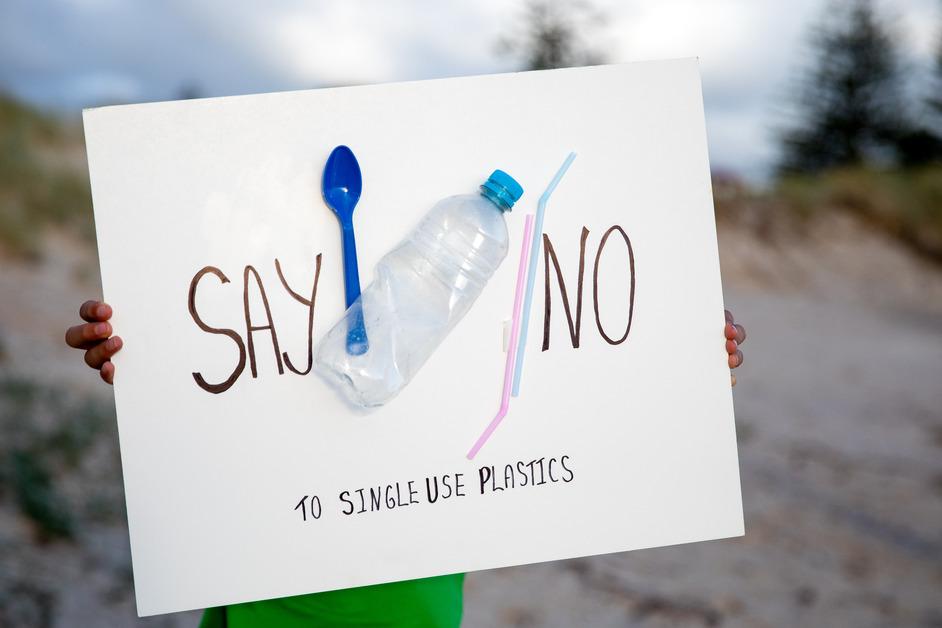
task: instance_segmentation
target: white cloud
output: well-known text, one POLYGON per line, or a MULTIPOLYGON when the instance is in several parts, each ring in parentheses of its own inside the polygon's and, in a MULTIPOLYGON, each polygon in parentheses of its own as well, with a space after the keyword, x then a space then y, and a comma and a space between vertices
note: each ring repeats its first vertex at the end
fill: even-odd
POLYGON ((386 12, 385 22, 376 20, 377 12, 362 12, 352 3, 340 2, 321 5, 318 10, 288 10, 271 19, 270 55, 281 59, 293 79, 303 82, 319 81, 329 83, 381 81, 395 73, 396 63, 395 54, 390 54, 389 38, 392 32, 403 27, 396 12, 386 12))

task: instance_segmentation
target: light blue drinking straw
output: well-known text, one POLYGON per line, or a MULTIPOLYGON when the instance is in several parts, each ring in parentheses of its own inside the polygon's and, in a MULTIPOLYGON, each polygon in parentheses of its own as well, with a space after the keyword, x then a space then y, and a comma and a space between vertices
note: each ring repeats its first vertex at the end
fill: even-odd
POLYGON ((542 238, 543 223, 546 205, 551 195, 575 158, 577 153, 571 152, 557 172, 540 198, 538 202, 531 248, 524 306, 515 362, 516 366, 514 374, 512 396, 518 396, 526 346, 533 292, 542 238))

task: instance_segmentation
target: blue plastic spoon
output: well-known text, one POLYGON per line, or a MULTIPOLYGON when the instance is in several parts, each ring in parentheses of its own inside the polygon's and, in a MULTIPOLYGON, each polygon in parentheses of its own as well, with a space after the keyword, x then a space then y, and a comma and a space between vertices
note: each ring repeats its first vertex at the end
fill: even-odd
MULTIPOLYGON (((333 149, 326 162, 322 182, 322 191, 325 202, 337 216, 341 226, 344 269, 344 280, 346 305, 349 309, 360 296, 360 289, 356 247, 352 217, 362 191, 362 178, 359 165, 351 149, 341 144, 333 149)), ((349 325, 347 339, 347 352, 352 355, 360 355, 366 352, 369 346, 364 323, 362 310, 358 306, 349 325)))

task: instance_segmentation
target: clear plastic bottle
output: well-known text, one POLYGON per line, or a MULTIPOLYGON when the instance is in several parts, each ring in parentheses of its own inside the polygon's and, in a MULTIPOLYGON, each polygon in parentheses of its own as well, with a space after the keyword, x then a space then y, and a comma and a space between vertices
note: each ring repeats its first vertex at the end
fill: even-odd
POLYGON ((376 278, 318 345, 315 358, 315 370, 338 389, 354 404, 365 407, 381 405, 395 396, 412 378, 446 336, 468 311, 507 254, 508 232, 503 213, 510 210, 523 193, 521 186, 506 173, 497 169, 480 188, 480 194, 459 195, 446 198, 436 204, 405 239, 381 259, 377 266, 376 278), (369 349, 358 355, 348 350, 348 329, 358 324, 361 310, 369 349))

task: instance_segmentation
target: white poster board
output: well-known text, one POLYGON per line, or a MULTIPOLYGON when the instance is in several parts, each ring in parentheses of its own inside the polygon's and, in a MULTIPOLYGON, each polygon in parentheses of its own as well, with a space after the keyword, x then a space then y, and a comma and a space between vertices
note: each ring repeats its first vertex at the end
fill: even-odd
POLYGON ((115 390, 138 610, 145 615, 436 575, 742 535, 743 525, 733 410, 723 335, 723 306, 698 64, 684 60, 89 109, 84 117, 104 292, 126 346, 116 358, 115 390), (363 194, 355 214, 362 284, 371 282, 375 264, 438 199, 474 191, 495 167, 520 180, 526 193, 508 217, 511 251, 479 300, 406 389, 387 405, 364 414, 353 412, 319 377, 280 369, 269 329, 253 332, 257 377, 247 363, 226 391, 214 394, 198 386, 194 372, 212 384, 234 374, 240 355, 235 335, 247 344, 244 292, 254 327, 267 324, 258 284, 263 284, 280 349, 300 371, 307 364, 309 308, 289 295, 275 269, 277 259, 288 287, 305 296, 313 289, 316 256, 321 255, 314 319, 314 344, 345 310, 338 221, 321 199, 320 184, 325 157, 339 143, 352 147, 363 170, 363 194), (498 409, 504 364, 501 330, 510 317, 524 218, 570 150, 579 154, 547 208, 545 227, 565 282, 579 347, 575 349, 554 266, 550 263, 551 318, 546 326, 543 250, 538 268, 522 388, 506 419, 473 462, 464 455, 498 409), (625 341, 614 345, 626 329, 632 278, 626 236, 635 255, 632 325, 625 341), (207 325, 233 334, 208 333, 199 327, 187 302, 194 282, 197 315, 207 325), (580 318, 577 299, 582 231, 586 229, 580 318), (437 478, 441 494, 431 504, 426 484, 437 478), (370 497, 370 487, 384 494, 377 510, 370 497), (208 265, 221 271, 196 277, 208 265))

